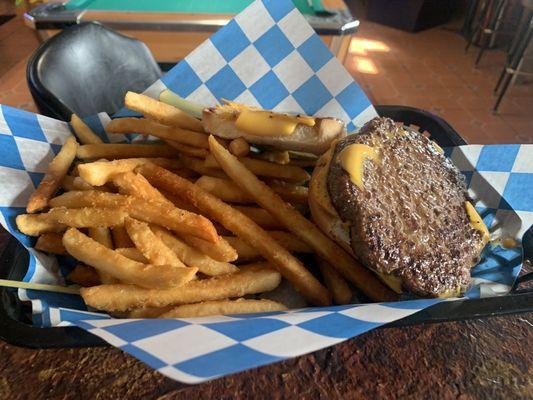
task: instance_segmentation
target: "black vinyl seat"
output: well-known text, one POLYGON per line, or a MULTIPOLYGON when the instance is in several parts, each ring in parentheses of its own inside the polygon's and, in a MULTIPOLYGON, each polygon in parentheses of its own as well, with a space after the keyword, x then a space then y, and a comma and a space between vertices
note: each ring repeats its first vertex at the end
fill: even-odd
POLYGON ((41 113, 48 116, 68 121, 73 112, 83 117, 104 111, 112 115, 124 106, 124 95, 128 90, 142 92, 161 76, 161 70, 146 45, 140 41, 124 36, 97 23, 92 22, 72 26, 53 37, 39 47, 28 62, 27 71, 27 78, 29 89, 36 104, 41 113))

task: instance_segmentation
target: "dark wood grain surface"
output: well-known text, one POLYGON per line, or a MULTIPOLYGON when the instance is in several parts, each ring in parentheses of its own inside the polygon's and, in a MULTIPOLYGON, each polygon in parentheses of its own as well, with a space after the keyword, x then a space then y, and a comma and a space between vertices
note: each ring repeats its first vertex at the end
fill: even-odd
POLYGON ((301 357, 195 386, 184 385, 166 378, 125 353, 113 348, 33 350, 0 343, 0 399, 25 399, 30 398, 63 399, 128 398, 135 399, 266 398, 382 399, 399 398, 428 399, 519 399, 533 398, 533 367, 531 350, 533 346, 533 313, 515 316, 402 328, 381 329, 366 334, 342 344, 301 357))
MULTIPOLYGON (((336 346, 283 362, 234 375, 203 384, 191 386, 172 381, 121 351, 112 347, 72 349, 31 350, 0 342, 0 399, 100 399, 117 398, 140 399, 220 399, 233 398, 276 399, 293 398, 316 399, 392 399, 396 398, 429 399, 533 399, 533 313, 477 320, 375 330, 336 346)), ((0 234, 0 249, 4 248, 5 234, 0 234)))

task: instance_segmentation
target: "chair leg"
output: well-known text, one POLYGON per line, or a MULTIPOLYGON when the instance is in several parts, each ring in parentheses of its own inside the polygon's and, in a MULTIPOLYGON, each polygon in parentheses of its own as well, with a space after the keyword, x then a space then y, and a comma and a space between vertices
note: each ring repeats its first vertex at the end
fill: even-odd
POLYGON ((523 65, 524 57, 522 57, 516 69, 516 73, 514 74, 513 74, 510 85, 512 88, 515 84, 519 74, 523 65))
POLYGON ((492 2, 495 0, 486 0, 481 4, 481 8, 477 17, 477 20, 474 25, 474 28, 469 36, 468 41, 465 48, 465 53, 468 53, 468 51, 474 42, 481 40, 483 33, 483 29, 485 29, 487 14, 492 6, 492 2))
POLYGON ((526 34, 518 44, 516 48, 516 52, 511 55, 511 59, 510 63, 505 66, 505 73, 506 75, 503 82, 503 85, 493 109, 493 112, 497 112, 500 104, 509 87, 511 82, 516 74, 516 72, 523 60, 525 51, 528 47, 532 37, 533 37, 533 13, 530 16, 529 26, 528 30, 526 34), (509 72, 508 67, 513 72, 509 72))
MULTIPOLYGON (((491 0, 487 0, 481 4, 481 8, 478 15, 476 19, 472 24, 474 28, 470 31, 468 35, 468 39, 467 43, 465 47, 465 52, 466 54, 473 43, 478 40, 481 33, 483 29, 483 21, 485 17, 485 14, 491 0)), ((471 18, 474 20, 475 15, 471 18)))
POLYGON ((495 45, 495 41, 501 25, 505 13, 508 5, 508 0, 501 0, 497 6, 495 14, 495 19, 491 23, 491 28, 493 32, 490 37, 489 46, 491 48, 495 45))
POLYGON ((486 26, 483 30, 483 40, 480 44, 480 49, 477 58, 475 62, 476 69, 484 53, 489 46, 493 46, 495 38, 498 32, 499 27, 507 4, 507 0, 499 0, 494 3, 491 8, 488 22, 486 26))
POLYGON ((463 25, 461 31, 462 34, 469 37, 471 35, 476 12, 479 6, 479 1, 481 0, 471 0, 470 4, 466 13, 463 25))
POLYGON ((493 108, 493 113, 497 113, 501 102, 508 89, 509 85, 511 81, 512 75, 506 72, 505 73, 505 77, 503 81, 503 85, 495 104, 493 108))
POLYGON ((488 43, 490 39, 487 36, 486 32, 483 32, 480 41, 480 49, 478 53, 478 55, 475 62, 474 67, 477 68, 480 61, 487 47, 488 43))
POLYGON ((478 32, 482 31, 480 26, 477 26, 472 32, 469 36, 469 39, 465 47, 465 53, 467 53, 472 44, 475 40, 478 35, 478 32))
POLYGON ((506 75, 506 70, 505 65, 500 75, 496 85, 494 89, 494 93, 497 93, 505 75, 506 75))

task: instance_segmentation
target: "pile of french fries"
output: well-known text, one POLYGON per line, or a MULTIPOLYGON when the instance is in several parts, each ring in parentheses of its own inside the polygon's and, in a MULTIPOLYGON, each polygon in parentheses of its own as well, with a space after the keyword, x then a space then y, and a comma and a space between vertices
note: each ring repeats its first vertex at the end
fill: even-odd
POLYGON ((142 318, 169 318, 276 311, 287 309, 282 303, 261 298, 260 294, 274 290, 284 278, 313 305, 346 304, 352 299, 352 289, 347 280, 373 300, 388 301, 394 298, 393 293, 342 249, 328 238, 305 216, 308 212, 306 184, 311 175, 303 168, 312 166, 316 159, 310 156, 272 150, 258 151, 241 138, 228 142, 206 134, 199 120, 172 106, 143 95, 129 92, 124 99, 127 107, 142 114, 144 118, 122 118, 113 120, 106 128, 107 133, 134 133, 153 136, 161 140, 135 144, 106 144, 76 115, 72 116, 71 124, 76 136, 69 137, 50 165, 44 178, 29 200, 26 213, 16 218, 18 228, 23 234, 38 237, 34 248, 47 253, 73 256, 80 263, 67 275, 68 280, 82 286, 80 293, 87 305, 119 317, 142 318), (305 253, 316 255, 319 274, 313 274, 296 255, 305 253))

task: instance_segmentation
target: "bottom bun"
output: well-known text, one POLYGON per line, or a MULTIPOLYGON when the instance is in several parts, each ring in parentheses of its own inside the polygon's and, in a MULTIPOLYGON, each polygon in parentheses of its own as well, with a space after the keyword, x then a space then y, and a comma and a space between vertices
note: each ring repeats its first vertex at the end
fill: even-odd
POLYGON ((329 194, 327 180, 329 169, 335 146, 333 145, 330 150, 321 156, 316 165, 313 171, 309 186, 308 202, 312 217, 314 222, 318 225, 320 229, 334 241, 340 245, 351 255, 355 256, 350 244, 350 232, 348 224, 343 223, 333 206, 329 194))

